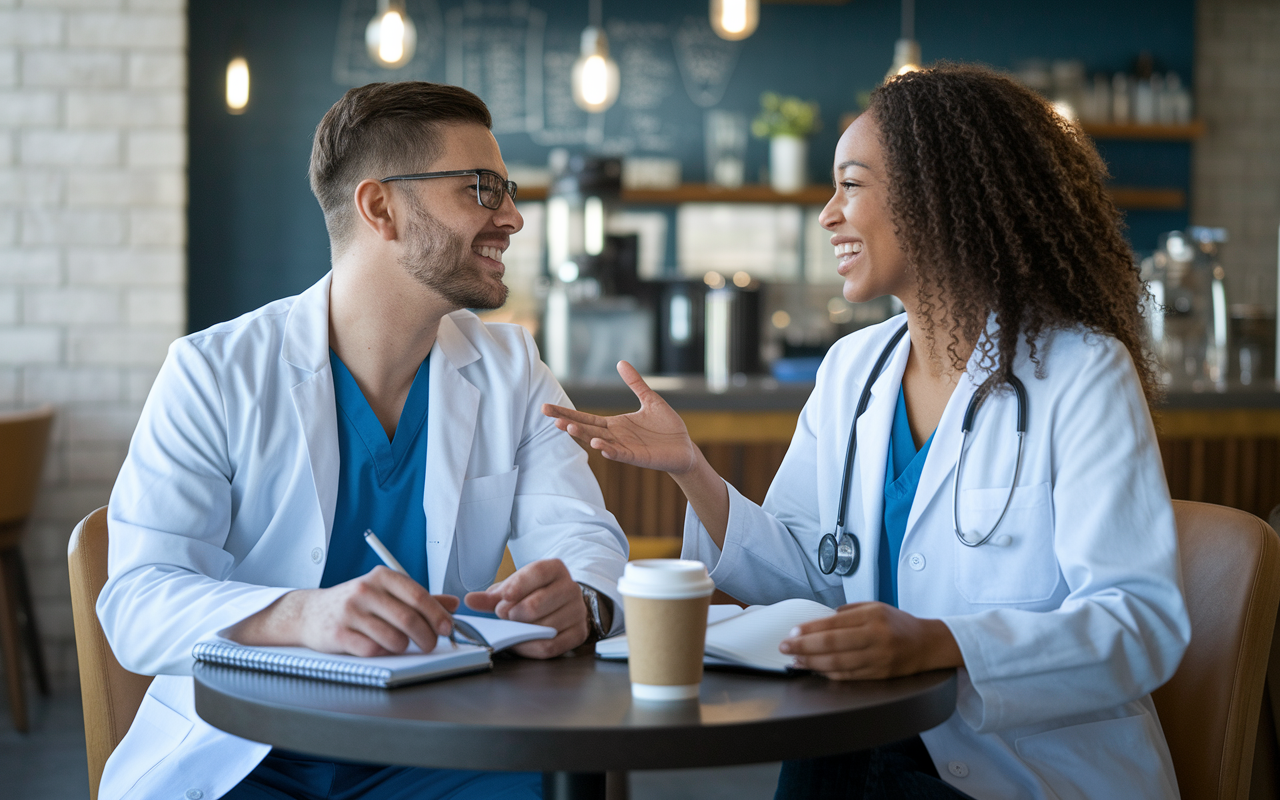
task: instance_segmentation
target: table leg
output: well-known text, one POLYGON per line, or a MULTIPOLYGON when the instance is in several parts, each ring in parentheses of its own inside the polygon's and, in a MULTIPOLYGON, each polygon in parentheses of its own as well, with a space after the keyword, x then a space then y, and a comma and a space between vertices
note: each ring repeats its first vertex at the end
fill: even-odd
POLYGON ((543 772, 543 792, 544 800, 606 800, 606 773, 597 773, 565 772, 543 772))
POLYGON ((629 791, 629 781, 628 772, 624 771, 610 771, 606 773, 606 789, 605 800, 630 800, 629 791))

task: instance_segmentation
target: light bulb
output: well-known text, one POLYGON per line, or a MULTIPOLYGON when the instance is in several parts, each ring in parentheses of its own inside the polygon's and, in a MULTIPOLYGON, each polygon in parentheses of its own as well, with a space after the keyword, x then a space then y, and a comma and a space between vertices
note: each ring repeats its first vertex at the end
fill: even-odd
POLYGON ((710 0, 710 19, 712 27, 720 38, 732 41, 742 40, 752 35, 758 26, 759 14, 759 0, 710 0))
POLYGON ((921 52, 919 44, 914 39, 900 38, 895 43, 893 63, 886 75, 886 79, 896 76, 919 70, 921 59, 921 52))
POLYGON ((250 83, 249 69, 245 57, 238 56, 231 59, 226 69, 226 102, 229 112, 233 114, 242 114, 246 108, 249 99, 250 83))
POLYGON ((379 33, 379 59, 385 63, 396 63, 403 57, 404 49, 404 24, 403 19, 399 13, 391 11, 382 16, 379 33))
POLYGON ((405 12, 402 3, 394 3, 389 0, 380 0, 378 12, 366 27, 366 44, 370 57, 379 65, 389 69, 401 68, 412 59, 416 46, 416 27, 411 19, 405 12))
POLYGON ((619 71, 615 62, 609 57, 607 39, 602 29, 589 27, 583 31, 581 55, 575 63, 572 72, 572 81, 574 100, 578 106, 589 112, 596 113, 603 112, 617 100, 620 81, 619 71))

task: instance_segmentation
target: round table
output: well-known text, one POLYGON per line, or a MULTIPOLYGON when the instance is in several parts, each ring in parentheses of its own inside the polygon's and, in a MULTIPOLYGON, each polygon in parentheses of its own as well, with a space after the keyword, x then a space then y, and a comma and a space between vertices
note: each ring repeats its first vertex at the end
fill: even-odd
POLYGON ((656 703, 632 700, 626 665, 581 655, 542 661, 498 657, 491 672, 385 690, 202 664, 195 665, 195 707, 200 717, 224 731, 273 746, 337 759, 434 768, 543 771, 546 798, 604 797, 604 772, 735 765, 828 755, 868 748, 905 738, 944 722, 955 711, 956 677, 951 669, 884 681, 835 682, 813 675, 790 676, 707 670, 697 701, 656 703))

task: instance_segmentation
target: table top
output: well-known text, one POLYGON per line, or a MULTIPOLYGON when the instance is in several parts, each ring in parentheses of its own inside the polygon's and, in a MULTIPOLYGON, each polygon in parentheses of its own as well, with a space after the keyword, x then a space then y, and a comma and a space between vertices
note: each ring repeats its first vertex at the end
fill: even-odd
POLYGON ((699 700, 680 703, 650 703, 632 700, 626 665, 580 655, 546 661, 499 658, 490 672, 387 690, 347 685, 204 664, 195 666, 195 704, 200 717, 227 732, 280 747, 332 758, 437 768, 586 772, 721 766, 819 756, 867 748, 902 739, 945 721, 955 711, 956 675, 951 669, 884 681, 833 682, 815 675, 786 676, 714 670, 705 672, 699 700))

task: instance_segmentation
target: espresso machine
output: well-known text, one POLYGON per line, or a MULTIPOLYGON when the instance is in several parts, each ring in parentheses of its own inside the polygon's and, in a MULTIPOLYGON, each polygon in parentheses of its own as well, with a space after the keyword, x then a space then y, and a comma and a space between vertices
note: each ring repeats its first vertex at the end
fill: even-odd
POLYGON ((607 219, 618 203, 621 190, 621 159, 577 154, 570 157, 555 178, 547 199, 547 262, 548 282, 543 331, 543 357, 558 379, 565 381, 618 381, 615 363, 625 359, 643 373, 654 370, 654 315, 637 275, 637 236, 607 234, 607 219))

